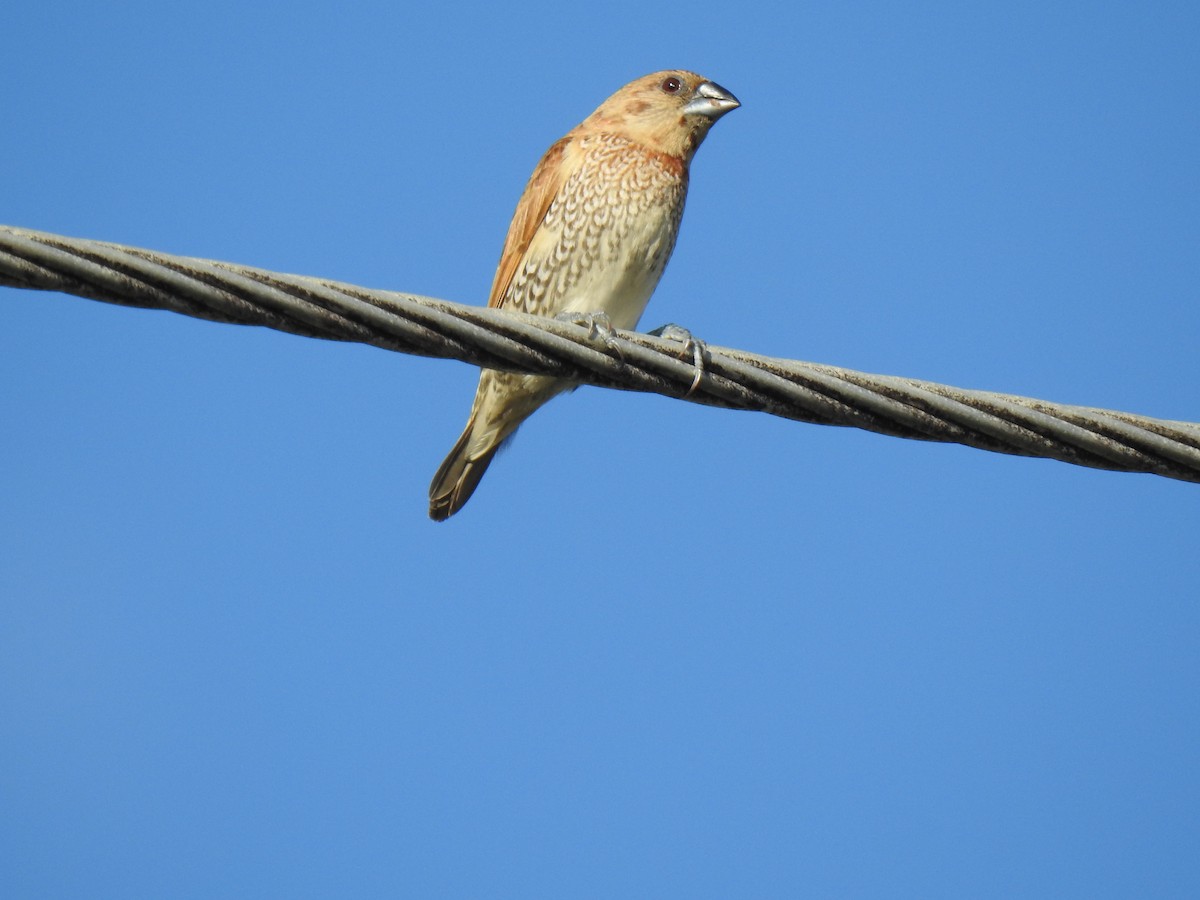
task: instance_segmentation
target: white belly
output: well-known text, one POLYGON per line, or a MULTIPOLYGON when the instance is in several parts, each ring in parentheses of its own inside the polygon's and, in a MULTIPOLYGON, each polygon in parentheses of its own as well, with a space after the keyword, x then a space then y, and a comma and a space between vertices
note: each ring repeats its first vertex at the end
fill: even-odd
POLYGON ((636 214, 598 234, 598 257, 569 290, 563 311, 583 313, 602 311, 607 314, 613 326, 619 329, 631 330, 636 327, 662 275, 672 250, 676 228, 669 209, 664 206, 636 209, 636 214))

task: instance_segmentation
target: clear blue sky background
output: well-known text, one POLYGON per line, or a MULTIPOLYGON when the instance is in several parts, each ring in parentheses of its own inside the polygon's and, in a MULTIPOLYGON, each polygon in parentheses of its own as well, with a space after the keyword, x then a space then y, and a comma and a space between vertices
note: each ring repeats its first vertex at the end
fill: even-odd
MULTIPOLYGON (((1114 474, 587 388, 554 402, 526 426, 462 515, 440 527, 426 520, 426 484, 466 418, 476 375, 470 367, 49 294, 0 289, 0 896, 10 897, 1197 896, 1200 892, 1200 487, 1148 476, 1114 474)), ((678 321, 713 343, 863 369, 1192 421, 1200 420, 1200 9, 1195 2, 1002 2, 443 5, 439 12, 398 3, 17 4, 4 15, 0 222, 481 303, 516 199, 541 151, 626 80, 663 67, 692 67, 733 90, 745 105, 716 126, 697 158, 680 245, 642 325, 678 321)))

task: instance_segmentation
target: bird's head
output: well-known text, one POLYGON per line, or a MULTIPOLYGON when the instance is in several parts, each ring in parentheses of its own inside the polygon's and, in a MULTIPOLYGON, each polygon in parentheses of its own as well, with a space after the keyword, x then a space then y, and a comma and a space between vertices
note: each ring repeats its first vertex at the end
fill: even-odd
POLYGON ((714 122, 724 114, 738 107, 740 103, 729 91, 695 73, 682 70, 668 70, 647 75, 624 86, 605 101, 580 127, 584 129, 614 133, 638 142, 654 151, 689 161, 714 122))

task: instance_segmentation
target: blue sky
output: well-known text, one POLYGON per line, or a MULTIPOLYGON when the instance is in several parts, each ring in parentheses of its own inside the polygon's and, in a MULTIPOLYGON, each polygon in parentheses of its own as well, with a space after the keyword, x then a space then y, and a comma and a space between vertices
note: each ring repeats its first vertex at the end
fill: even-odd
MULTIPOLYGON (((0 376, 0 893, 13 897, 1195 896, 1200 890, 1200 568, 1195 485, 888 438, 589 388, 553 402, 525 426, 462 514, 443 526, 425 519, 427 482, 466 418, 476 375, 469 367, 48 294, 1 289, 0 376)), ((541 152, 626 80, 664 67, 692 67, 737 93, 744 107, 719 122, 697 157, 679 246, 642 325, 678 322, 714 344, 892 374, 1197 422, 1200 321, 1200 9, 1193 3, 1006 3, 645 4, 406 7, 402 4, 24 4, 4 16, 0 222, 481 304, 517 197, 541 152)))

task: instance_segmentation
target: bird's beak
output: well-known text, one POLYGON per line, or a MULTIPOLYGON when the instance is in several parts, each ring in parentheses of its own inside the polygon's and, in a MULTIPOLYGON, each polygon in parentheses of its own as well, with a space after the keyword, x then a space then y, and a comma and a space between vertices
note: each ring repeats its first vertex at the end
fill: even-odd
POLYGON ((740 106, 740 103, 734 95, 714 82, 704 81, 697 87, 695 96, 683 109, 684 114, 692 114, 706 116, 714 121, 726 113, 740 106))

